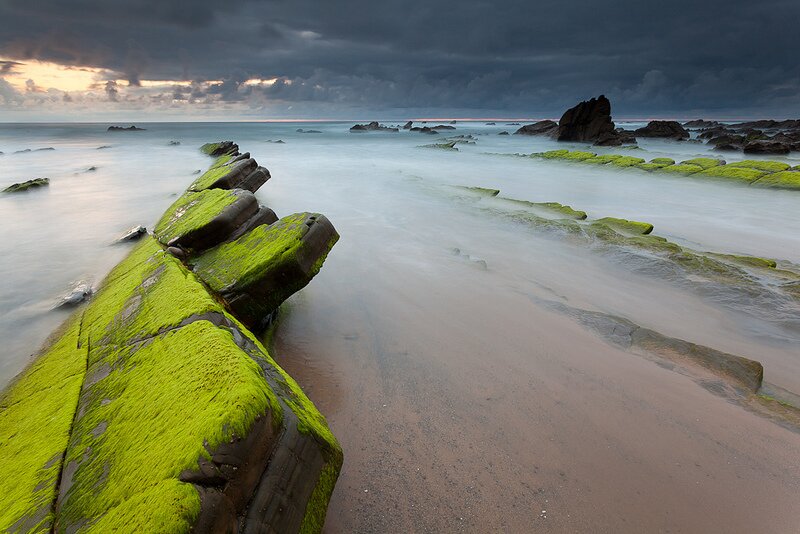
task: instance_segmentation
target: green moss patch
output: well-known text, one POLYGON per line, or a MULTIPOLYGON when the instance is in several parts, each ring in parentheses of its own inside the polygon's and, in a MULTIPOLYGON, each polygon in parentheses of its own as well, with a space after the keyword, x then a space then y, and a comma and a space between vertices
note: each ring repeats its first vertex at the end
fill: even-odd
POLYGON ((59 338, 27 369, 7 388, 0 399, 0 463, 5 471, 0 483, 0 532, 50 532, 54 519, 54 507, 64 452, 67 446, 86 368, 87 348, 78 344, 81 318, 79 313, 70 319, 59 338))
POLYGON ((500 194, 500 190, 488 188, 467 186, 457 186, 460 188, 477 194, 482 196, 495 197, 500 194))
POLYGON ((777 264, 775 260, 758 257, 741 255, 722 254, 714 253, 709 253, 710 256, 748 267, 753 267, 771 269, 776 268, 777 264))
POLYGON ((756 180, 764 175, 764 171, 748 168, 738 167, 731 165, 723 165, 725 166, 712 167, 704 170, 697 174, 700 176, 723 178, 748 182, 756 180))
POLYGON ((788 170, 791 165, 781 162, 762 160, 743 160, 737 162, 729 163, 728 166, 749 168, 751 169, 755 169, 770 173, 788 170))
POLYGON ((639 165, 645 162, 645 159, 629 156, 622 156, 611 161, 610 164, 619 167, 630 167, 634 166, 639 165))
POLYGON ((196 231, 206 226, 239 198, 239 194, 236 190, 208 189, 196 192, 187 192, 176 201, 165 213, 154 229, 155 236, 164 244, 168 243, 173 239, 196 231))
POLYGON ((499 199, 505 202, 509 202, 522 207, 531 209, 535 211, 543 212, 547 215, 553 215, 559 218, 579 220, 587 219, 587 215, 585 211, 576 210, 569 206, 556 202, 533 202, 522 200, 508 198, 503 198, 499 199))
POLYGON ((673 165, 675 164, 675 160, 674 160, 670 158, 654 158, 648 163, 662 166, 666 166, 673 165))
POLYGON ((707 169, 720 166, 725 165, 725 161, 720 159, 712 158, 706 158, 700 157, 683 161, 682 164, 695 165, 700 167, 703 169, 707 169))
POLYGON ((534 154, 534 156, 541 157, 547 159, 557 159, 569 161, 582 161, 590 158, 594 158, 596 154, 590 152, 578 151, 571 151, 564 149, 560 149, 558 150, 554 150, 542 153, 534 154))
POLYGON ((760 187, 800 190, 800 171, 782 171, 766 175, 754 182, 754 185, 760 187))
POLYGON ((698 165, 684 164, 675 164, 677 165, 666 166, 660 169, 660 171, 669 173, 689 175, 700 172, 704 169, 698 165))
POLYGON ((652 224, 611 217, 606 217, 593 222, 607 226, 618 232, 629 235, 646 235, 651 233, 654 228, 652 224))
POLYGON ((11 193, 27 191, 27 190, 32 189, 48 186, 51 181, 47 178, 39 178, 13 184, 2 190, 3 193, 11 193))
POLYGON ((595 164, 607 164, 619 159, 624 156, 617 154, 606 154, 604 155, 599 155, 595 157, 582 160, 582 162, 586 163, 595 164))

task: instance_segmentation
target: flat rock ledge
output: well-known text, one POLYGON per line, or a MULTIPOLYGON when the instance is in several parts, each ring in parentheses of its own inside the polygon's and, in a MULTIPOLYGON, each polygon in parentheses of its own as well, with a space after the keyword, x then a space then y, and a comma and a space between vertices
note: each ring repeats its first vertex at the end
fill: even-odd
POLYGON ((217 160, 166 212, 152 235, 143 235, 126 258, 106 278, 93 300, 75 312, 50 339, 33 363, 0 395, 0 454, 6 474, 0 482, 0 532, 183 532, 212 533, 321 532, 328 502, 342 464, 342 450, 323 417, 291 377, 284 372, 249 327, 262 327, 286 298, 312 280, 339 236, 322 214, 298 213, 279 220, 272 210, 259 205, 252 194, 270 174, 230 141, 202 147, 217 160))

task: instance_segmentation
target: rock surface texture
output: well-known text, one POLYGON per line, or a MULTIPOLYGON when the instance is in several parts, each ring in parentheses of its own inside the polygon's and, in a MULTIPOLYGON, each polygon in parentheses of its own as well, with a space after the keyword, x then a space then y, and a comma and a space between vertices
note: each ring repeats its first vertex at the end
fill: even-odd
POLYGON ((593 98, 588 101, 584 101, 566 111, 559 120, 556 138, 560 141, 570 141, 595 142, 599 139, 615 135, 615 127, 611 117, 611 103, 603 94, 597 98, 593 98))
MULTIPOLYGON (((342 451, 323 417, 244 322, 260 325, 289 295, 305 285, 315 275, 338 236, 329 221, 319 214, 295 214, 276 222, 273 211, 258 205, 250 190, 211 187, 186 191, 157 224, 154 236, 144 235, 126 258, 106 278, 93 300, 70 317, 31 365, 0 396, 0 460, 7 473, 0 482, 0 532, 223 532, 227 533, 320 532, 328 502, 341 466, 342 451), (257 304, 239 307, 248 295, 257 304)), ((204 146, 205 152, 219 156, 212 169, 235 164, 239 150, 231 142, 204 146)))

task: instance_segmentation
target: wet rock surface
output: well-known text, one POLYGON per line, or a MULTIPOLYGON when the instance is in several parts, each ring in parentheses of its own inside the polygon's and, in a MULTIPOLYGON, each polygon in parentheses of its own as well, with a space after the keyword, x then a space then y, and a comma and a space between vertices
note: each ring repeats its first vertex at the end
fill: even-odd
MULTIPOLYGON (((4 497, 18 505, 0 511, 0 530, 78 532, 91 528, 95 531, 166 532, 321 532, 327 504, 342 463, 342 453, 324 418, 230 307, 183 264, 201 248, 227 240, 233 243, 259 231, 259 249, 236 255, 232 263, 254 281, 272 280, 268 290, 257 282, 260 297, 270 298, 274 306, 311 280, 335 242, 332 224, 319 214, 301 214, 292 232, 279 223, 272 209, 258 205, 250 190, 205 188, 198 191, 189 190, 164 217, 155 232, 161 242, 135 226, 128 234, 140 237, 131 254, 110 273, 90 303, 78 309, 37 360, 0 395, 0 458, 14 458, 14 478, 0 482, 4 497), (272 243, 274 263, 262 262, 272 237, 281 242, 272 243)), ((215 164, 251 165, 232 143, 216 143, 203 148, 209 154, 220 154, 215 164)), ((91 293, 91 287, 82 283, 64 299, 74 305, 91 293)))
POLYGON ((560 141, 577 141, 593 143, 603 136, 614 136, 615 126, 611 118, 611 103, 603 94, 598 97, 585 101, 566 111, 559 120, 556 138, 560 141))
POLYGON ((48 186, 51 181, 47 178, 38 178, 30 180, 24 182, 16 183, 3 189, 2 193, 14 193, 23 192, 31 189, 35 189, 48 186))
POLYGON ((372 132, 376 131, 393 132, 398 132, 400 129, 393 127, 388 127, 384 125, 380 124, 376 121, 373 121, 367 124, 357 124, 350 128, 350 132, 372 132))
POLYGON ((669 139, 682 140, 688 139, 690 135, 688 131, 676 121, 651 121, 645 126, 634 131, 634 135, 640 137, 665 138, 669 139))

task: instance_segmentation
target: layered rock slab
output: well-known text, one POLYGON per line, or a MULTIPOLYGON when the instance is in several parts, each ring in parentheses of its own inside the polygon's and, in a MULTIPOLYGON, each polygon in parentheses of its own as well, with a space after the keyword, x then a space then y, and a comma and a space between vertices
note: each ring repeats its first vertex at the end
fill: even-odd
POLYGON ((286 298, 306 285, 318 272, 329 251, 340 237, 330 222, 324 215, 313 213, 300 213, 285 217, 270 225, 257 227, 236 240, 221 245, 204 253, 191 262, 192 269, 212 290, 220 295, 235 315, 248 325, 257 326, 273 313, 286 298))

